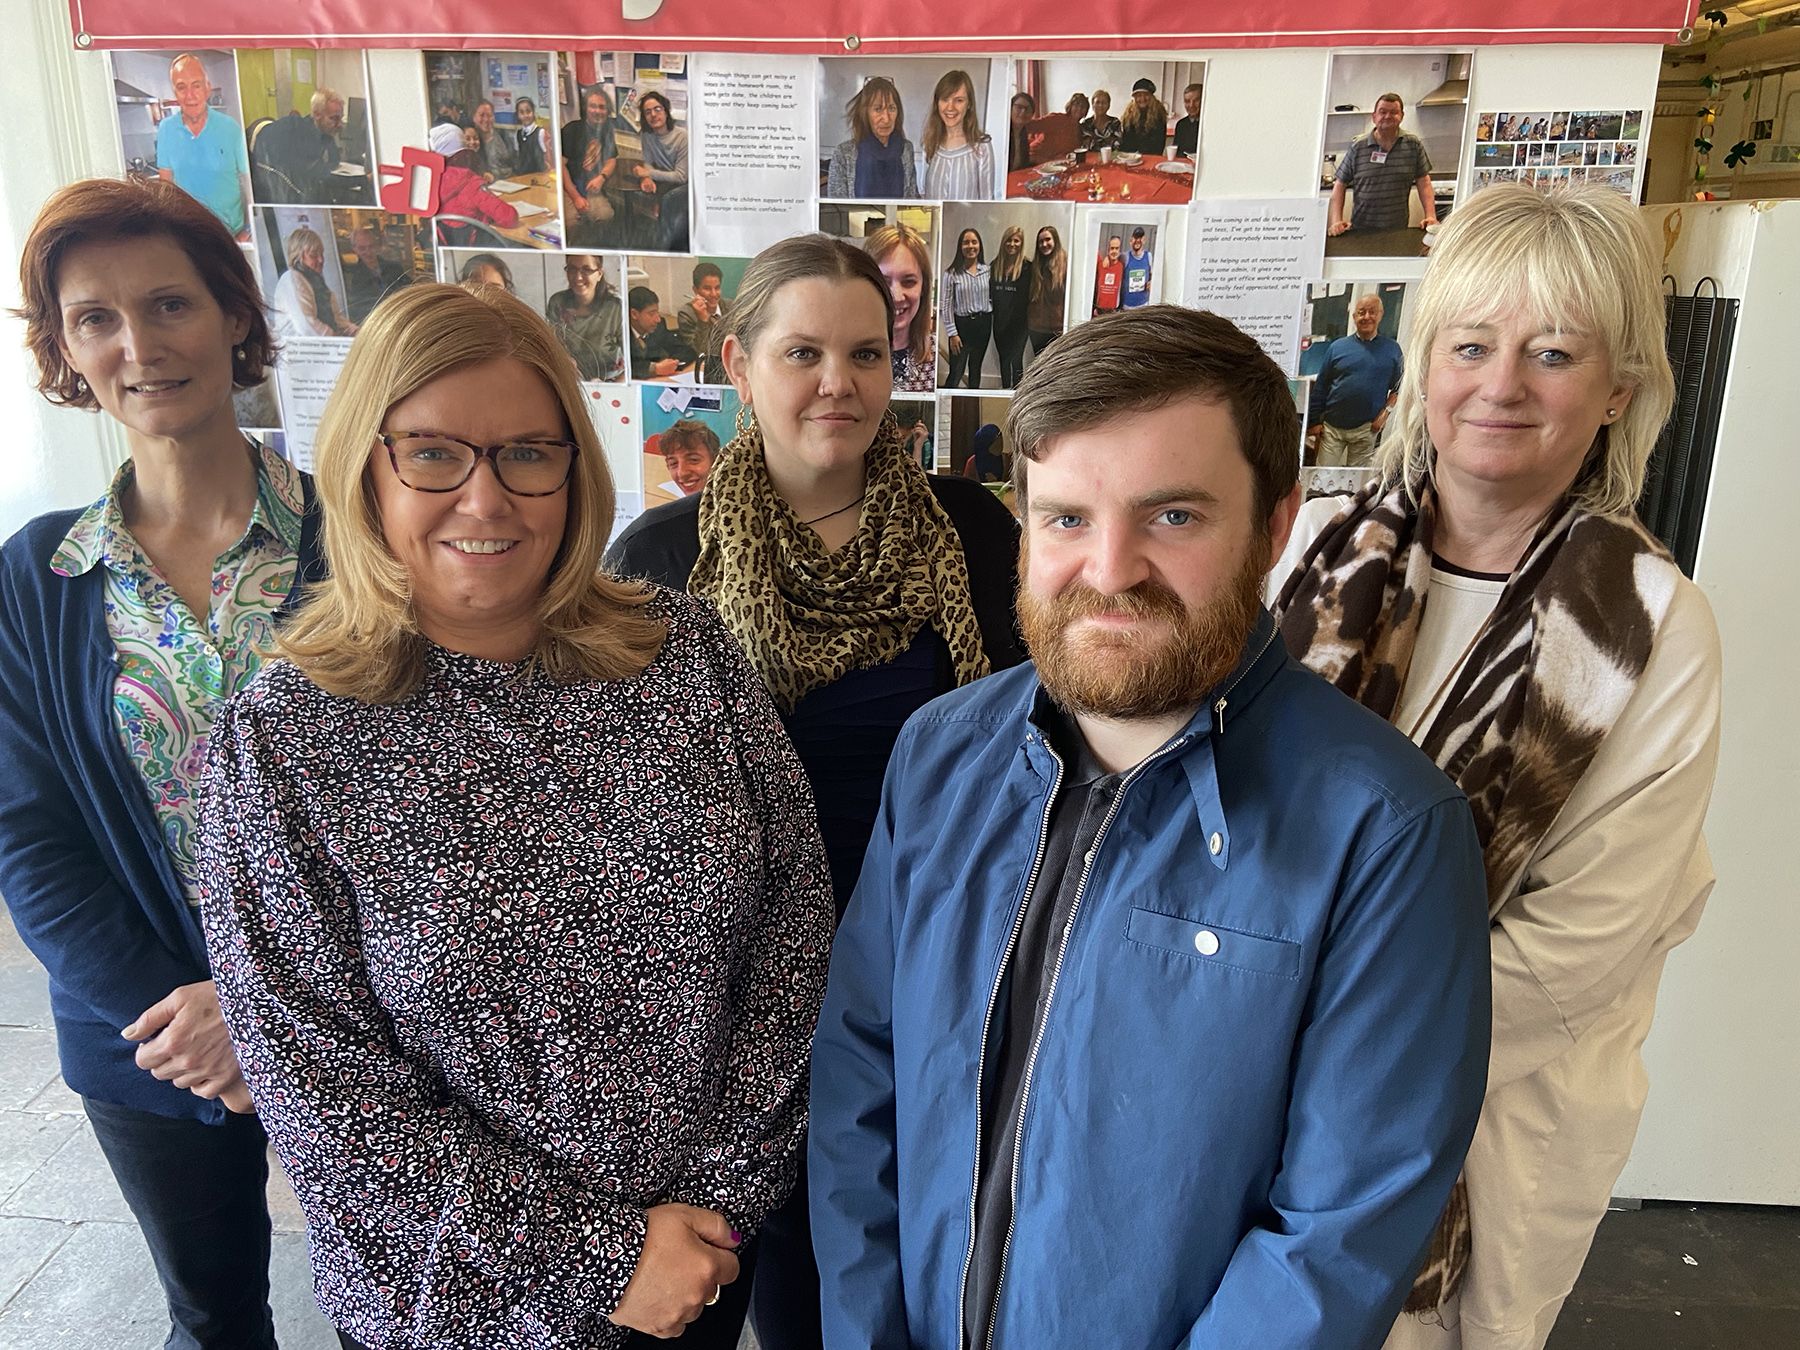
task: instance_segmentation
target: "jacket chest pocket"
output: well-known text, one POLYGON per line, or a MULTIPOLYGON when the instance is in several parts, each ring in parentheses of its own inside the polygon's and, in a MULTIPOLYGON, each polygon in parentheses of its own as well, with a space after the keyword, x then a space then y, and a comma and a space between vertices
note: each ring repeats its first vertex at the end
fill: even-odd
POLYGON ((1202 966, 1214 965, 1297 981, 1302 970, 1302 947, 1299 942, 1164 913, 1143 907, 1133 907, 1127 920, 1126 941, 1146 948, 1178 956, 1202 966))

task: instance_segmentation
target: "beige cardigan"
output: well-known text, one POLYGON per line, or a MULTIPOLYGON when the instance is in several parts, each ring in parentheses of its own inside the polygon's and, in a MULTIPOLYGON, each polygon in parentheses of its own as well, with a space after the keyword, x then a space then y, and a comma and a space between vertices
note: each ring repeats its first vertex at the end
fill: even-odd
MULTIPOLYGON (((1540 1350, 1578 1273, 1636 1134, 1648 1087, 1641 1055, 1667 953, 1694 931, 1715 877, 1700 830, 1710 797, 1718 752, 1721 664, 1717 628, 1703 593, 1682 578, 1638 687, 1526 867, 1491 915, 1494 1021, 1488 1092, 1466 1168, 1471 1203, 1472 1255, 1460 1298, 1460 1334, 1402 1317, 1388 1346, 1430 1346, 1445 1350, 1540 1350)), ((1430 690, 1449 675, 1500 589, 1433 581, 1408 682, 1410 691, 1430 690)), ((1341 498, 1307 503, 1269 586, 1271 596, 1342 503, 1341 498)))

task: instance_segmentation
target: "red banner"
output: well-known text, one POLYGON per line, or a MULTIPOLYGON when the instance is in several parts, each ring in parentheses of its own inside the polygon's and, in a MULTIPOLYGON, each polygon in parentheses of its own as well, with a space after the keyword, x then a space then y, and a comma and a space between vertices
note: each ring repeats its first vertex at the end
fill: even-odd
POLYGON ((291 0, 69 0, 77 45, 85 48, 252 47, 320 46, 544 50, 578 48, 839 55, 849 52, 962 51, 1003 53, 1081 50, 1190 50, 1225 47, 1324 46, 1424 46, 1578 42, 1667 43, 1690 21, 1695 0, 1535 0, 1482 4, 1466 0, 1275 0, 1269 3, 1150 3, 1098 6, 1087 0, 887 0, 766 0, 760 4, 713 0, 291 0), (1103 28, 1122 19, 1138 23, 1138 32, 1103 28))

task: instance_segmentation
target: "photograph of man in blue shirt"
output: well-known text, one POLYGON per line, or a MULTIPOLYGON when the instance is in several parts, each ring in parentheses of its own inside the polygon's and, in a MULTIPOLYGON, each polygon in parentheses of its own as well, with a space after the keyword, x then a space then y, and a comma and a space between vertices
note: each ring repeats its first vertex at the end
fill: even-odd
POLYGON ((1378 332, 1384 313, 1383 301, 1372 292, 1359 297, 1352 310, 1353 332, 1330 343, 1324 367, 1314 381, 1308 412, 1307 442, 1316 453, 1311 462, 1321 466, 1367 467, 1373 464, 1376 441, 1400 386, 1404 360, 1398 341, 1378 332))
POLYGON ((179 116, 165 117, 157 126, 156 159, 159 176, 171 181, 210 209, 242 243, 249 239, 246 205, 249 199, 248 158, 245 137, 238 122, 209 104, 214 87, 199 56, 183 52, 170 63, 170 79, 179 116))

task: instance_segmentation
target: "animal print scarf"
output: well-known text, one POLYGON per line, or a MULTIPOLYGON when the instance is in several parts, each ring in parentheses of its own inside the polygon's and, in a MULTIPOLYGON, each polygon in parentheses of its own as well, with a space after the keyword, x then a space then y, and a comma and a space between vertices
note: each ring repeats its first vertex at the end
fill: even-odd
MULTIPOLYGON (((1468 797, 1484 857, 1490 917, 1513 894, 1531 857, 1635 689, 1674 593, 1678 573, 1665 549, 1632 518, 1600 516, 1568 503, 1551 512, 1511 576, 1418 743, 1468 797)), ((1291 654, 1362 704, 1391 720, 1402 700, 1430 582, 1436 497, 1427 483, 1415 507, 1403 486, 1367 486, 1319 536, 1284 586, 1276 610, 1291 654)), ((1412 1313, 1439 1308, 1459 1285, 1471 1251, 1467 1189, 1460 1177, 1404 1309, 1412 1313)))
POLYGON ((688 590, 713 602, 755 666, 781 711, 789 714, 804 696, 854 670, 893 661, 930 625, 947 644, 959 686, 991 672, 973 607, 966 560, 959 537, 916 459, 906 453, 897 421, 887 413, 866 457, 866 492, 856 535, 843 547, 830 553, 775 490, 766 469, 761 431, 754 419, 724 448, 702 491, 698 519, 701 553, 689 577, 688 590))

